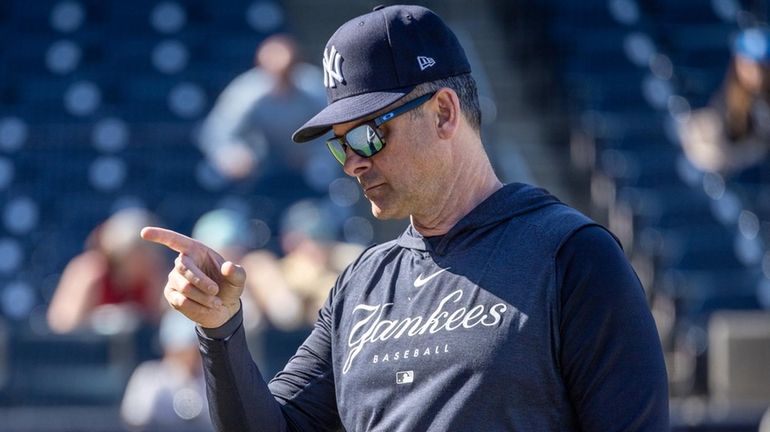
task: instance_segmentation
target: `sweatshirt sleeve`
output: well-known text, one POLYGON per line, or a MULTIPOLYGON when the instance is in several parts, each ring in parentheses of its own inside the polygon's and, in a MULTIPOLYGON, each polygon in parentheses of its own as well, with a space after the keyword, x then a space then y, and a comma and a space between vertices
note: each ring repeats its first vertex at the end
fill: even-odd
POLYGON ((578 230, 563 244, 556 258, 557 280, 561 285, 560 361, 563 376, 582 431, 667 431, 669 427, 667 376, 659 337, 640 282, 616 240, 602 227, 590 226, 578 230))
POLYGON ((248 351, 240 312, 227 323, 218 329, 198 329, 211 418, 216 431, 258 431, 262 432, 285 431, 333 431, 339 429, 340 421, 337 410, 331 358, 330 319, 330 298, 321 310, 314 329, 282 371, 268 385, 263 379, 248 351))

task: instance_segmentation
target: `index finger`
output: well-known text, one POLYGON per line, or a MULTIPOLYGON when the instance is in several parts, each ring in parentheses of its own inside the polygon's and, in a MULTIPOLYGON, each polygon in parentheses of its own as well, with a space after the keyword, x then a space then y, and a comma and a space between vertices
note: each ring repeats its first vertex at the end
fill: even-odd
POLYGON ((171 230, 157 227, 144 227, 140 234, 142 239, 163 245, 179 253, 188 253, 193 247, 196 241, 184 235, 171 230))

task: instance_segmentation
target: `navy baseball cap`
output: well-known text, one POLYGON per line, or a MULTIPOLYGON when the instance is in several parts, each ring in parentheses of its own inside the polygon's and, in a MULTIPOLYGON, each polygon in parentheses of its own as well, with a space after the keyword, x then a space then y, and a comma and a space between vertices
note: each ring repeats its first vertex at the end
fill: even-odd
POLYGON ((324 84, 327 92, 327 106, 294 133, 292 139, 299 143, 308 141, 327 133, 334 124, 343 123, 375 113, 400 99, 411 91, 419 84, 453 76, 469 73, 471 68, 463 49, 453 32, 435 13, 421 6, 407 5, 395 5, 386 7, 378 6, 371 12, 348 21, 335 32, 326 45, 323 55, 324 84))

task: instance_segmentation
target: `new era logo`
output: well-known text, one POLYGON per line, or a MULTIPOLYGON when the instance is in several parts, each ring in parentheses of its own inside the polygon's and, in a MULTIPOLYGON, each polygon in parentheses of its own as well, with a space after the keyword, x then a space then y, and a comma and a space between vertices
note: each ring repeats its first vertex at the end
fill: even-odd
POLYGON ((396 383, 399 384, 403 384, 412 383, 414 380, 414 372, 412 371, 404 371, 400 372, 396 372, 396 383))
POLYGON ((418 56, 417 59, 418 63, 420 67, 421 71, 423 71, 428 68, 434 66, 436 63, 434 59, 430 57, 422 56, 418 56))

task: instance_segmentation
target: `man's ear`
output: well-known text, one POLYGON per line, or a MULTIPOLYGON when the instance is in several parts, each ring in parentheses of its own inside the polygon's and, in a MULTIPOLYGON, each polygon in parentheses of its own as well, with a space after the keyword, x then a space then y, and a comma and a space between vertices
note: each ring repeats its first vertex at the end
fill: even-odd
POLYGON ((433 102, 436 121, 437 133, 439 138, 446 139, 452 138, 457 132, 460 122, 461 115, 459 98, 453 90, 448 88, 442 88, 435 93, 433 102))

